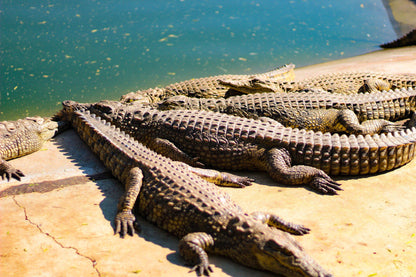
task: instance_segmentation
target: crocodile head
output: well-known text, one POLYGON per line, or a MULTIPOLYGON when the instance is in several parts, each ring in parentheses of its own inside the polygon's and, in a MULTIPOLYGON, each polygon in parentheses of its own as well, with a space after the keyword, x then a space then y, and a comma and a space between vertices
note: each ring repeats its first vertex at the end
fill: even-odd
POLYGON ((151 120, 151 112, 154 110, 151 105, 134 102, 128 104, 124 104, 117 101, 111 101, 105 100, 94 104, 90 106, 90 111, 95 114, 108 121, 112 122, 120 127, 124 124, 134 124, 135 126, 139 126, 145 124, 151 120))
POLYGON ((240 92, 245 93, 271 92, 276 92, 276 82, 274 83, 271 81, 261 78, 255 77, 251 77, 253 78, 248 78, 244 80, 222 79, 218 79, 219 83, 227 87, 240 92))
POLYGON ((90 108, 92 104, 80 103, 70 100, 66 100, 62 102, 63 108, 55 115, 55 119, 57 120, 61 120, 66 122, 70 122, 71 117, 74 111, 81 110, 86 110, 90 108))
POLYGON ((190 109, 189 97, 187 97, 183 95, 178 95, 169 98, 159 103, 158 108, 158 109, 163 110, 182 109, 190 109))
POLYGON ((45 141, 49 140, 57 134, 61 132, 69 127, 69 123, 62 121, 57 121, 52 118, 31 117, 27 117, 26 120, 29 120, 33 122, 37 127, 37 131, 40 138, 45 141))
POLYGON ((37 151, 41 147, 42 143, 48 140, 58 133, 66 124, 62 122, 55 121, 50 118, 45 118, 36 116, 38 117, 27 117, 23 119, 19 119, 18 121, 8 121, 0 122, 0 146, 6 146, 7 151, 3 154, 3 158, 11 159, 37 151))
POLYGON ((68 125, 64 122, 60 121, 56 121, 52 118, 48 117, 41 117, 38 116, 34 117, 27 117, 20 122, 23 122, 27 129, 35 131, 42 141, 46 141, 50 139, 54 136, 59 132, 63 130, 68 125))
POLYGON ((232 247, 228 246, 228 252, 232 250, 231 257, 241 263, 250 267, 268 271, 285 276, 312 277, 328 277, 332 276, 315 261, 309 256, 305 252, 295 239, 288 234, 275 228, 272 228, 262 223, 243 220, 233 224, 234 230, 233 235, 233 239, 237 244, 232 247))

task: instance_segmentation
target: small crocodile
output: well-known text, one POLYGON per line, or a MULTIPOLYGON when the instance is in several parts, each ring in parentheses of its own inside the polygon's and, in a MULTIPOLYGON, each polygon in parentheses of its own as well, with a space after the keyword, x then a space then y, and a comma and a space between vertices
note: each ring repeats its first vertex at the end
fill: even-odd
POLYGON ((342 72, 336 73, 323 74, 300 81, 286 82, 277 81, 270 79, 255 77, 236 80, 224 78, 219 79, 219 83, 243 94, 249 94, 259 92, 295 92, 307 90, 320 89, 333 93, 352 94, 381 91, 386 90, 392 90, 412 87, 416 87, 416 74, 407 73, 399 74, 378 73, 364 72, 342 72))
POLYGON ((174 109, 187 109, 208 110, 252 118, 269 117, 288 127, 325 132, 344 132, 352 134, 373 134, 385 131, 393 131, 402 127, 390 122, 407 118, 416 108, 416 87, 399 90, 347 95, 343 94, 334 94, 321 90, 281 93, 260 93, 214 99, 194 98, 183 96, 174 96, 160 103, 158 107, 163 110, 174 109))
POLYGON ((9 163, 6 160, 17 158, 34 152, 40 150, 44 142, 50 139, 59 131, 64 128, 65 123, 51 120, 51 118, 33 117, 27 117, 24 119, 20 119, 16 121, 6 121, 0 122, 0 175, 4 181, 5 177, 8 181, 12 178, 20 181, 24 175, 23 172, 15 168, 9 163))
POLYGON ((309 229, 303 226, 287 222, 274 215, 260 212, 249 215, 236 205, 226 193, 217 189, 214 185, 193 174, 185 164, 173 161, 156 153, 134 140, 106 122, 86 112, 74 110, 74 103, 68 100, 64 105, 64 109, 73 126, 79 135, 110 170, 115 177, 125 184, 126 191, 120 200, 115 221, 115 232, 124 236, 128 233, 133 236, 134 230, 139 228, 132 211, 134 207, 141 216, 161 228, 180 238, 179 252, 197 273, 209 275, 212 270, 208 261, 208 252, 226 256, 246 266, 288 276, 332 276, 304 252, 300 245, 287 232, 300 235, 307 233, 309 229))
POLYGON ((124 105, 118 102, 104 101, 91 106, 91 111, 112 122, 155 151, 175 159, 181 156, 196 158, 205 165, 213 168, 231 170, 260 170, 268 172, 273 179, 282 184, 295 186, 306 185, 323 194, 336 194, 340 185, 327 175, 360 175, 387 171, 405 164, 414 158, 416 135, 416 128, 412 127, 408 129, 380 135, 343 135, 309 131, 283 127, 266 122, 207 111, 185 110, 161 111, 144 107, 140 105, 124 105))
POLYGON ((408 46, 412 46, 416 45, 416 28, 405 35, 398 39, 394 41, 380 45, 381 48, 395 48, 408 46))
POLYGON ((234 93, 229 88, 219 83, 218 79, 237 80, 242 80, 254 78, 270 79, 272 80, 285 82, 294 80, 294 75, 293 70, 295 66, 291 63, 280 68, 264 73, 249 75, 221 75, 195 79, 193 79, 169 85, 163 88, 153 88, 142 91, 132 92, 122 96, 120 100, 121 102, 126 103, 135 101, 143 103, 154 103, 176 95, 183 95, 201 98, 211 98, 224 97, 229 94, 234 93))

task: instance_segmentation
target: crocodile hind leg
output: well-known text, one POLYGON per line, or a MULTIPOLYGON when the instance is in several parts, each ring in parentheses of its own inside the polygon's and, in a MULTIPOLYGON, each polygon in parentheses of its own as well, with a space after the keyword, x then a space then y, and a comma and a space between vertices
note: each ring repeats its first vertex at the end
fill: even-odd
POLYGON ((390 132, 400 130, 404 127, 393 122, 382 119, 367 120, 360 123, 358 118, 354 111, 347 109, 314 109, 308 110, 304 109, 300 109, 293 113, 286 113, 282 118, 282 122, 285 126, 316 131, 316 132, 320 131, 323 133, 327 132, 336 133, 344 132, 349 134, 362 135, 371 135, 383 132, 390 132))
POLYGON ((301 225, 288 222, 273 214, 271 214, 263 212, 255 212, 250 215, 254 218, 271 227, 274 227, 286 232, 296 235, 303 235, 309 233, 310 229, 301 225))
POLYGON ((338 114, 336 122, 334 125, 334 129, 333 132, 340 132, 345 131, 350 134, 354 134, 371 135, 376 134, 382 132, 390 132, 402 129, 404 126, 397 125, 393 122, 382 119, 367 120, 360 123, 355 113, 351 110, 344 109, 338 111, 338 114))
POLYGON ((19 170, 15 168, 6 161, 0 158, 0 175, 4 181, 5 177, 9 182, 11 178, 13 178, 19 181, 22 179, 20 178, 25 176, 22 171, 19 170))
POLYGON ((288 150, 281 148, 274 148, 267 151, 263 154, 264 156, 265 168, 266 170, 272 178, 282 184, 286 185, 295 186, 304 185, 308 186, 322 194, 329 194, 333 195, 337 194, 337 190, 343 190, 339 187, 340 184, 331 179, 324 171, 313 167, 303 165, 291 166, 291 158, 288 150))
POLYGON ((132 236, 134 233, 134 227, 138 228, 138 225, 134 226, 135 221, 135 217, 132 212, 134 206, 141 188, 142 184, 143 174, 140 168, 136 167, 130 170, 127 177, 126 184, 126 191, 124 195, 120 198, 118 206, 118 211, 115 220, 115 234, 120 233, 121 237, 125 237, 126 234, 130 234, 132 236))
POLYGON ((181 255, 189 265, 193 266, 190 272, 195 271, 201 276, 205 275, 209 276, 213 271, 209 265, 208 256, 206 252, 206 249, 214 245, 214 240, 212 236, 206 233, 200 232, 197 232, 188 234, 181 239, 179 245, 179 251, 181 255))

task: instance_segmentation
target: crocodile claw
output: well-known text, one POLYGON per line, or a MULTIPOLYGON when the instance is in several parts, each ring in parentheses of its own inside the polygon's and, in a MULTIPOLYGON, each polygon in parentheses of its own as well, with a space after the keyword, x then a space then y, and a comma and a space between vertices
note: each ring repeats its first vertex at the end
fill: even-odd
POLYGON ((390 124, 385 126, 381 129, 381 132, 387 133, 391 132, 398 131, 405 129, 406 127, 402 125, 394 124, 390 124))
POLYGON ((128 233, 131 236, 133 236, 135 228, 137 228, 134 223, 135 221, 135 217, 130 210, 128 211, 123 211, 118 213, 115 219, 115 224, 116 226, 114 234, 120 233, 120 235, 123 239, 128 233))
POLYGON ((241 188, 243 188, 247 186, 251 186, 252 184, 252 182, 256 181, 252 178, 246 177, 244 177, 238 176, 240 177, 236 180, 236 184, 240 185, 241 188))
POLYGON ((0 175, 2 178, 2 180, 7 179, 7 181, 10 181, 11 178, 13 178, 19 181, 22 179, 20 178, 25 176, 23 172, 7 164, 5 166, 3 163, 4 168, 0 168, 0 175))
POLYGON ((328 176, 316 176, 310 184, 311 187, 320 193, 328 195, 338 195, 337 191, 343 190, 340 188, 341 184, 333 180, 328 176))
POLYGON ((200 157, 187 157, 187 158, 184 162, 190 165, 195 167, 204 168, 205 166, 202 162, 198 161, 200 160, 200 157))
POLYGON ((244 176, 240 176, 232 174, 229 173, 225 175, 226 174, 222 173, 224 180, 227 183, 231 186, 241 188, 245 188, 246 186, 250 186, 253 184, 251 183, 255 181, 253 178, 246 177, 244 176))
POLYGON ((293 224, 292 227, 293 228, 290 232, 291 234, 298 235, 304 235, 309 233, 311 229, 299 224, 293 224))
POLYGON ((208 263, 201 262, 201 263, 194 266, 189 272, 197 272, 198 276, 203 276, 201 275, 210 276, 210 272, 214 272, 208 263))

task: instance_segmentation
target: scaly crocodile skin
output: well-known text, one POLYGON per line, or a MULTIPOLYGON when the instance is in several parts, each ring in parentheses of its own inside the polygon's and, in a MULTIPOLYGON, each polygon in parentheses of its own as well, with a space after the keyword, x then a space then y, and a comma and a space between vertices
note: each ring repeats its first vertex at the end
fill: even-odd
POLYGON ((203 99, 181 96, 174 96, 162 102, 157 106, 162 110, 175 109, 185 109, 208 110, 251 118, 269 117, 288 127, 325 132, 344 132, 352 134, 372 134, 391 131, 402 128, 392 122, 406 118, 416 109, 416 89, 412 88, 388 91, 360 94, 334 94, 321 90, 281 93, 259 93, 215 99, 203 99))
POLYGON ((259 92, 295 92, 307 90, 321 89, 333 93, 351 94, 380 91, 385 90, 392 90, 412 87, 416 87, 416 74, 393 74, 383 73, 361 72, 341 72, 337 73, 323 74, 300 81, 288 82, 275 81, 271 79, 254 77, 236 80, 223 78, 218 81, 223 85, 227 86, 231 89, 247 94, 259 92))
POLYGON ((181 156, 187 156, 195 159, 209 167, 233 170, 258 170, 267 171, 271 177, 280 183, 288 185, 304 185, 309 186, 322 193, 335 194, 339 185, 326 174, 339 175, 355 175, 382 172, 401 166, 413 159, 416 134, 415 128, 379 135, 343 135, 317 132, 281 127, 271 123, 205 111, 186 110, 160 111, 137 105, 123 105, 118 102, 105 101, 92 105, 91 110, 115 124, 155 151, 181 161, 181 156))
POLYGON ((219 190, 213 185, 193 174, 186 165, 176 162, 157 154, 105 122, 87 112, 73 111, 73 102, 65 102, 64 107, 75 129, 81 137, 112 172, 126 187, 126 193, 121 197, 116 218, 116 231, 123 236, 127 233, 133 234, 135 218, 132 211, 134 205, 140 215, 161 228, 180 238, 179 250, 184 259, 201 275, 208 274, 212 271, 209 265, 207 252, 223 255, 247 266, 269 271, 287 276, 331 276, 304 252, 293 238, 278 228, 296 234, 305 234, 310 230, 302 226, 286 222, 274 215, 259 213, 249 215, 243 212, 241 208, 235 204, 225 192, 219 190))
POLYGON ((59 124, 58 122, 52 121, 48 118, 34 117, 27 117, 27 118, 14 121, 6 121, 0 122, 0 175, 2 179, 7 178, 8 181, 12 178, 16 179, 20 181, 21 177, 24 176, 23 172, 13 167, 10 163, 5 161, 8 160, 23 156, 31 153, 40 150, 44 142, 48 140, 54 136, 58 130, 59 124))
POLYGON ((201 98, 214 98, 223 97, 230 93, 234 93, 229 88, 220 84, 219 79, 225 78, 231 80, 244 80, 248 78, 258 78, 267 79, 284 82, 292 81, 294 78, 293 68, 295 67, 292 63, 275 70, 264 73, 249 75, 221 75, 209 77, 194 79, 172 84, 162 88, 153 88, 142 91, 132 92, 122 96, 120 101, 126 103, 136 101, 142 103, 155 103, 175 95, 183 95, 201 98))

